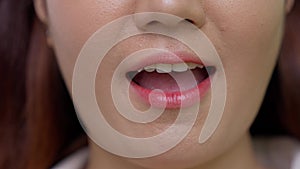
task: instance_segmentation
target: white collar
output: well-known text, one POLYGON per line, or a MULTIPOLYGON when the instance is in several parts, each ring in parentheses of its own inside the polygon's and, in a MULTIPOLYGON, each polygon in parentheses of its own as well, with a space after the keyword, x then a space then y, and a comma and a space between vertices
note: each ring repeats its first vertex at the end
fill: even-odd
POLYGON ((77 151, 57 164, 53 167, 50 169, 83 169, 83 168, 86 163, 88 159, 88 155, 89 153, 88 148, 84 148, 77 150, 77 151))

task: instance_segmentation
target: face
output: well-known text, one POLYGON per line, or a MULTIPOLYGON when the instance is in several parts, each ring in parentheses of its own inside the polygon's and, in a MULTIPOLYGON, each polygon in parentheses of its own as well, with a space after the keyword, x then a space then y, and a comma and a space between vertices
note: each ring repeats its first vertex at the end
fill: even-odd
MULTIPOLYGON (((212 137, 204 144, 198 144, 199 132, 202 128, 209 109, 211 98, 211 89, 207 89, 206 93, 201 99, 201 104, 196 122, 188 136, 174 148, 166 153, 155 157, 144 159, 123 159, 130 163, 147 167, 166 168, 183 168, 192 167, 215 158, 237 145, 248 134, 248 130, 260 106, 277 58, 283 32, 285 9, 285 0, 227 0, 215 1, 191 0, 187 1, 173 0, 80 0, 76 1, 66 0, 52 0, 47 2, 46 12, 40 12, 40 18, 48 25, 50 33, 50 46, 54 49, 62 74, 70 92, 72 88, 72 76, 76 60, 83 46, 90 36, 105 25, 123 16, 141 12, 159 12, 172 14, 188 20, 206 34, 216 49, 222 62, 226 76, 227 84, 227 94, 225 108, 221 122, 212 137)), ((160 35, 144 34, 126 39, 112 48, 104 58, 97 72, 95 93, 99 104, 106 119, 116 130, 133 137, 149 137, 162 132, 172 124, 178 114, 178 106, 169 106, 158 120, 148 124, 137 124, 124 119, 115 109, 111 98, 102 96, 110 96, 111 84, 113 73, 120 63, 130 54, 148 48, 154 48, 166 50, 172 52, 179 52, 193 55, 192 51, 187 46, 172 38, 160 35)), ((165 75, 143 71, 135 81, 145 88, 158 88, 171 91, 172 85, 165 86, 166 83, 172 84, 165 75)), ((135 93, 131 92, 130 100, 138 109, 143 110, 147 109, 147 103, 143 102, 135 93)), ((147 28, 153 20, 144 18, 142 21, 136 20, 136 27, 142 30, 147 28)), ((91 147, 96 151, 103 151, 91 142, 91 147)), ((171 26, 156 18, 157 24, 171 26)), ((178 76, 185 73, 181 71, 178 76)), ((195 76, 202 74, 198 72, 195 76)), ((199 84, 203 80, 198 80, 199 84)), ((185 109, 189 109, 189 105, 185 109)))

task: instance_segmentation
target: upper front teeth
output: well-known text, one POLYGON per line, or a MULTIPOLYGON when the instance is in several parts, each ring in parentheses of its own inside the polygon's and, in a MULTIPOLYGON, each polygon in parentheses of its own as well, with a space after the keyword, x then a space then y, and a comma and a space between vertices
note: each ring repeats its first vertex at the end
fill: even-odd
POLYGON ((144 68, 139 70, 140 73, 143 69, 144 70, 147 72, 153 72, 155 71, 159 73, 169 73, 173 71, 174 72, 184 72, 188 70, 194 69, 198 67, 202 69, 205 66, 193 63, 186 63, 168 64, 163 64, 159 63, 161 64, 155 64, 148 66, 144 67, 144 68))
POLYGON ((159 73, 168 73, 172 72, 172 67, 174 67, 170 64, 156 64, 156 71, 159 73))

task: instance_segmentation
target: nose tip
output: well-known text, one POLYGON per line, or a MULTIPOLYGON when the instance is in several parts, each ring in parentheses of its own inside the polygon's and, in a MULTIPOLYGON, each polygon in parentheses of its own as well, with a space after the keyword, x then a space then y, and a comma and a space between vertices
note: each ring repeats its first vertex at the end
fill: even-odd
POLYGON ((202 2, 198 0, 191 0, 187 1, 181 0, 136 0, 136 13, 143 13, 143 15, 135 15, 134 19, 138 28, 143 29, 147 29, 148 26, 156 24, 160 24, 169 27, 177 27, 180 22, 187 21, 193 24, 199 28, 203 25, 205 20, 205 16, 204 11, 202 7, 202 2), (161 13, 171 14, 169 15, 161 15, 161 13), (174 15, 178 17, 170 17, 170 15, 174 15))

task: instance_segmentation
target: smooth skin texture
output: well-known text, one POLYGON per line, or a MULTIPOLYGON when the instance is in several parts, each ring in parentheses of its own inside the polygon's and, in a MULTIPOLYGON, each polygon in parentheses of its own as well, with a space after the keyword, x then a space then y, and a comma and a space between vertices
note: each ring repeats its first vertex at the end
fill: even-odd
MULTIPOLYGON (((238 169, 253 169, 263 168, 256 159, 251 144, 251 140, 248 130, 256 115, 261 103, 271 75, 275 65, 280 47, 284 28, 284 18, 293 6, 293 0, 222 0, 218 1, 198 0, 108 0, 35 0, 36 10, 41 21, 47 25, 49 30, 48 43, 54 50, 67 86, 70 91, 72 86, 72 74, 76 59, 84 43, 94 32, 106 24, 120 17, 140 12, 160 12, 173 14, 191 21, 206 34, 215 46, 222 60, 226 74, 228 91, 224 115, 220 124, 212 138, 204 144, 197 144, 197 138, 204 122, 211 98, 207 96, 203 100, 201 111, 196 124, 185 140, 169 152, 152 158, 142 159, 127 159, 113 155, 100 148, 90 140, 90 154, 87 169, 103 168, 108 169, 122 169, 127 168, 136 169, 145 168, 168 169, 198 168, 205 169, 219 169, 223 168, 238 169)), ((105 58, 105 64, 100 67, 96 82, 96 92, 99 104, 103 106, 106 117, 116 129, 129 135, 153 135, 163 131, 174 119, 173 110, 167 110, 166 115, 156 122, 147 126, 137 127, 116 115, 111 102, 106 99, 101 99, 101 95, 110 90, 110 82, 112 73, 117 66, 126 56, 135 51, 152 47, 175 51, 179 50, 188 51, 187 47, 172 39, 157 35, 145 35, 131 38, 121 43, 112 49, 105 58)), ((148 26, 137 22, 137 27, 144 28, 148 26)))

